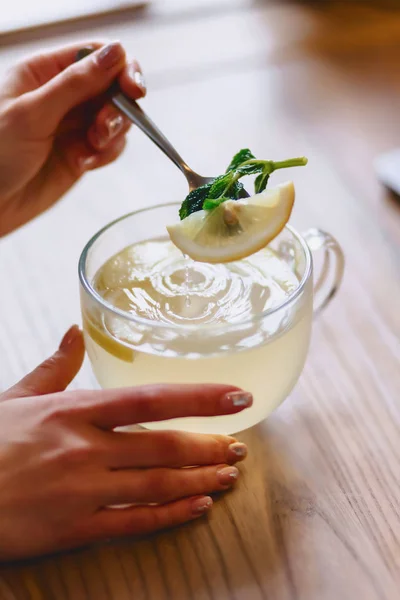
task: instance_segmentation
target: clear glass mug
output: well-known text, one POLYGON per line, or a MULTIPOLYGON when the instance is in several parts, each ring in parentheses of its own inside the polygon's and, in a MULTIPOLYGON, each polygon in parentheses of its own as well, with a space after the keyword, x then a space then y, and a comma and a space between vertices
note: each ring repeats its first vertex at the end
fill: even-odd
POLYGON ((344 255, 337 241, 327 233, 316 229, 310 230, 302 236, 288 225, 269 246, 288 264, 299 280, 299 284, 282 303, 267 310, 235 322, 215 324, 170 323, 138 317, 114 307, 102 298, 93 287, 94 276, 106 261, 128 246, 142 241, 166 237, 166 225, 176 221, 179 205, 174 203, 147 208, 127 215, 107 225, 88 242, 81 255, 79 265, 82 317, 87 352, 99 385, 106 388, 157 383, 222 383, 237 386, 253 393, 254 399, 253 406, 240 414, 216 417, 179 419, 142 425, 152 429, 178 429, 195 432, 232 434, 257 424, 269 415, 290 393, 302 372, 309 346, 313 315, 323 309, 335 295, 342 279, 344 268, 344 255), (323 251, 323 262, 319 276, 313 284, 313 253, 323 251))

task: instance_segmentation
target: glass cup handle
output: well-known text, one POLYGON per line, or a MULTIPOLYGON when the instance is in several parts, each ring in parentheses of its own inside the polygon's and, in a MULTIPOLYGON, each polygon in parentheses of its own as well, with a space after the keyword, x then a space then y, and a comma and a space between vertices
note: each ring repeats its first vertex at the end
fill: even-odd
POLYGON ((328 233, 319 229, 312 228, 305 232, 303 236, 313 255, 320 250, 324 251, 323 263, 318 276, 314 275, 314 314, 317 315, 327 306, 336 294, 342 281, 344 272, 345 260, 343 250, 335 238, 328 233))

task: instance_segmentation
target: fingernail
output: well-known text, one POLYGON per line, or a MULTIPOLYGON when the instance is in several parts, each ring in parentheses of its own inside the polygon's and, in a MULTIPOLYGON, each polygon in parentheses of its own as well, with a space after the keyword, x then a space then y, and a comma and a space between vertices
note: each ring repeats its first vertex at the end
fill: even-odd
POLYGON ((124 50, 119 42, 112 42, 103 47, 99 52, 96 57, 98 65, 106 70, 110 69, 120 62, 124 56, 124 50))
POLYGON ((207 496, 206 497, 196 498, 192 503, 192 511, 194 515, 199 515, 204 513, 211 509, 213 505, 213 501, 211 497, 207 496))
POLYGON ((251 393, 243 391, 233 391, 235 392, 230 392, 225 395, 225 399, 231 406, 236 408, 241 407, 248 407, 252 405, 253 401, 253 397, 251 393))
POLYGON ((138 87, 140 87, 144 93, 146 90, 146 81, 144 76, 141 72, 137 71, 136 71, 134 76, 134 80, 138 87))
POLYGON ((85 171, 90 170, 96 163, 97 158, 94 156, 88 156, 86 157, 80 157, 78 160, 78 164, 80 171, 84 172, 85 171))
POLYGON ((233 454, 237 459, 242 459, 246 457, 248 452, 247 446, 246 445, 242 443, 237 442, 230 445, 229 445, 228 449, 232 455, 233 454))
POLYGON ((60 350, 64 350, 70 346, 81 336, 81 332, 79 326, 75 324, 68 330, 62 339, 61 344, 60 342, 59 348, 60 350))
POLYGON ((107 130, 107 141, 111 139, 117 135, 122 129, 124 125, 124 119, 122 115, 116 115, 112 117, 108 117, 105 121, 105 125, 107 130))
POLYGON ((132 64, 131 69, 131 76, 132 78, 135 82, 137 86, 141 89, 144 94, 146 93, 146 80, 138 64, 136 62, 132 64))
POLYGON ((235 467, 226 467, 219 469, 217 472, 217 477, 220 484, 225 485, 233 485, 233 483, 237 480, 239 473, 238 469, 235 467))

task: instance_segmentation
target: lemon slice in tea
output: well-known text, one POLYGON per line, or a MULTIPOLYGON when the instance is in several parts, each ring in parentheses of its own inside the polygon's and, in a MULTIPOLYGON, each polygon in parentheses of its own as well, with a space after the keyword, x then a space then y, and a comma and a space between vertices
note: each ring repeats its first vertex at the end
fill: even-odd
MULTIPOLYGON (((94 342, 104 350, 115 357, 126 362, 132 362, 134 357, 134 351, 130 348, 122 343, 120 343, 109 334, 106 331, 104 327, 98 324, 94 324, 91 319, 84 315, 83 316, 83 329, 94 342)), ((90 349, 89 349, 86 340, 86 345, 90 359, 90 349)))
POLYGON ((295 196, 294 186, 291 181, 245 199, 236 200, 228 200, 211 210, 201 210, 190 215, 178 223, 167 227, 168 232, 173 243, 185 254, 194 260, 201 262, 214 263, 225 263, 245 258, 263 248, 280 233, 288 221, 293 207, 295 196))

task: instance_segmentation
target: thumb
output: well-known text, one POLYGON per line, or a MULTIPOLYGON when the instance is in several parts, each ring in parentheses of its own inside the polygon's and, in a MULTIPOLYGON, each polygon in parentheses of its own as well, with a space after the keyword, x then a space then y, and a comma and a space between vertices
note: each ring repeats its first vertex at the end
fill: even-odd
POLYGON ((82 332, 77 325, 73 325, 64 336, 57 351, 51 357, 46 360, 14 386, 2 394, 1 400, 7 400, 13 398, 40 395, 48 394, 63 391, 73 379, 78 372, 82 364, 85 350, 82 332))
POLYGON ((42 86, 27 94, 29 103, 37 118, 48 131, 46 133, 51 134, 68 112, 77 106, 99 95, 107 90, 125 66, 126 60, 125 51, 119 42, 112 42, 97 50, 83 59, 70 65, 42 86))

